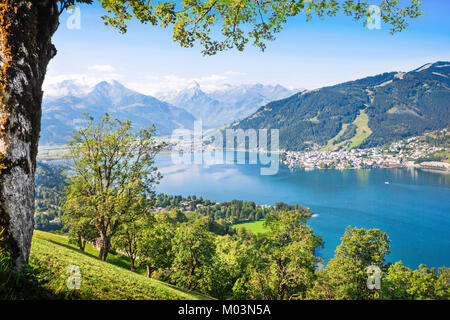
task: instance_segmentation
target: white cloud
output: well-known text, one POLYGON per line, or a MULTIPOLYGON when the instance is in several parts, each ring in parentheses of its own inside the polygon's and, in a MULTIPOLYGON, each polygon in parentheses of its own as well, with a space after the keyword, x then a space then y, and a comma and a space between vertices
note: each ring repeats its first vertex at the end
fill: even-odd
POLYGON ((113 66, 109 65, 95 65, 91 66, 91 69, 95 71, 104 72, 114 72, 115 70, 115 68, 113 66))
POLYGON ((43 84, 43 90, 45 96, 61 96, 70 94, 77 95, 83 94, 89 91, 97 84, 102 81, 106 81, 117 80, 119 81, 123 78, 118 74, 111 73, 106 75, 98 76, 94 76, 86 74, 73 74, 47 75, 43 84))
POLYGON ((175 75, 173 74, 160 77, 151 75, 145 77, 141 80, 135 79, 134 81, 126 82, 126 86, 136 91, 146 94, 157 96, 163 95, 165 93, 173 91, 178 91, 189 87, 194 83, 198 83, 203 91, 208 92, 224 89, 230 86, 230 83, 236 84, 241 76, 246 74, 232 71, 227 71, 222 74, 214 74, 197 77, 191 77, 175 75))
POLYGON ((191 86, 194 83, 198 83, 203 91, 208 92, 229 88, 231 84, 241 84, 245 74, 240 72, 232 71, 227 71, 221 74, 214 74, 192 77, 173 74, 163 76, 151 75, 145 75, 138 77, 129 78, 117 73, 111 71, 114 67, 103 65, 97 65, 89 68, 98 72, 90 72, 83 74, 73 74, 47 75, 43 87, 46 96, 59 96, 77 93, 81 94, 86 93, 99 82, 104 81, 117 80, 127 87, 141 93, 158 97, 166 93, 181 90, 191 86), (70 80, 69 84, 61 84, 65 80, 70 80))
POLYGON ((150 76, 146 76, 146 80, 152 81, 156 81, 160 80, 160 77, 156 76, 148 75, 150 76))
POLYGON ((226 75, 235 76, 243 76, 248 74, 243 72, 230 70, 228 72, 227 70, 224 74, 226 75))

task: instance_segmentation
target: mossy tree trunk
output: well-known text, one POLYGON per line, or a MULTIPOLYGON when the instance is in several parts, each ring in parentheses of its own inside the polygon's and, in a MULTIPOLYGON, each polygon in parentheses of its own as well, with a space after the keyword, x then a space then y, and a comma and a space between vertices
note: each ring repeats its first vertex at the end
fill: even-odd
POLYGON ((42 87, 48 63, 56 55, 56 50, 51 42, 51 38, 58 26, 59 13, 57 4, 57 0, 0 0, 0 234, 0 250, 7 252, 13 260, 16 269, 21 269, 22 265, 28 263, 34 224, 34 206, 35 186, 34 177, 40 130, 42 91, 42 87))

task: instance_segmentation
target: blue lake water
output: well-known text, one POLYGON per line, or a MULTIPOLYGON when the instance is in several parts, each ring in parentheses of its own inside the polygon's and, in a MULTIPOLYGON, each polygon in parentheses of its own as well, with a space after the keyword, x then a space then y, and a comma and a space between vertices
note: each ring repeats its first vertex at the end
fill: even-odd
POLYGON ((331 170, 320 170, 306 171, 302 169, 291 169, 281 166, 277 175, 260 175, 260 164, 184 165, 175 165, 171 160, 171 155, 165 154, 157 156, 157 164, 164 177, 155 190, 174 195, 195 195, 220 202, 236 199, 250 201, 260 204, 273 204, 278 201, 307 206, 318 216, 310 219, 308 223, 325 240, 325 248, 320 250, 319 254, 328 260, 333 254, 347 226, 370 228, 378 228, 387 233, 391 241, 391 252, 387 261, 402 260, 405 265, 414 268, 423 263, 429 266, 450 266, 450 174, 411 169, 331 170))

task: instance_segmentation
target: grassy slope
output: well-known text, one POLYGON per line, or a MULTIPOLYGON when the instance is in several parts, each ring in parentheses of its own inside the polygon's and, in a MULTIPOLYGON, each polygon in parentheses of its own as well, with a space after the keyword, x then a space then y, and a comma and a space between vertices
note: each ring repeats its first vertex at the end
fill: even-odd
POLYGON ((98 252, 91 246, 87 246, 85 254, 68 243, 68 239, 64 236, 39 231, 35 231, 32 244, 30 264, 39 267, 39 277, 45 281, 42 289, 51 297, 77 299, 147 299, 151 300, 174 299, 210 299, 209 297, 196 293, 188 292, 170 285, 129 271, 120 266, 128 266, 124 257, 111 255, 107 262, 100 261, 97 257, 98 252), (81 288, 77 290, 68 290, 67 285, 67 269, 68 265, 78 265, 81 270, 81 288))
POLYGON ((236 228, 244 228, 248 230, 249 230, 255 234, 258 234, 267 232, 267 229, 264 228, 264 220, 259 220, 261 221, 256 221, 244 223, 236 224, 231 227, 236 228))
POLYGON ((344 124, 343 123, 342 128, 338 134, 334 137, 328 141, 327 145, 320 150, 323 151, 328 151, 337 149, 341 146, 347 142, 348 141, 343 141, 338 144, 335 145, 334 142, 335 141, 339 139, 345 132, 348 126, 348 124, 344 124))
POLYGON ((322 148, 321 151, 335 150, 339 149, 342 145, 351 144, 347 148, 348 151, 359 146, 372 134, 372 130, 368 127, 369 118, 365 111, 361 110, 359 116, 352 122, 357 127, 355 136, 348 140, 343 141, 338 144, 334 145, 333 142, 340 138, 346 130, 349 124, 343 124, 342 128, 338 134, 334 137, 328 141, 327 145, 322 148))
POLYGON ((357 126, 357 132, 355 136, 349 141, 351 141, 351 145, 349 146, 348 150, 355 148, 362 144, 362 142, 366 139, 372 134, 372 130, 370 129, 368 125, 369 119, 368 115, 366 114, 364 110, 361 110, 359 115, 355 120, 353 123, 357 126))

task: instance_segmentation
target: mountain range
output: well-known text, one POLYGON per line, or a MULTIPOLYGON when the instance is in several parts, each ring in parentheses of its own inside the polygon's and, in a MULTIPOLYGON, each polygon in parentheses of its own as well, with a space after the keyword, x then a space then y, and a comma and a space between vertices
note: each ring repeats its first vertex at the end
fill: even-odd
POLYGON ((148 127, 155 123, 157 135, 169 135, 174 129, 182 127, 192 129, 195 117, 185 110, 161 101, 153 97, 136 92, 125 87, 117 81, 108 82, 104 81, 99 83, 89 91, 81 90, 73 83, 65 81, 61 85, 62 91, 68 94, 58 97, 46 96, 43 101, 42 127, 40 141, 40 145, 64 144, 68 142, 74 131, 83 121, 83 113, 88 113, 98 119, 107 112, 122 120, 130 120, 135 127, 148 127))
POLYGON ((260 107, 270 102, 288 97, 302 90, 290 90, 280 85, 265 85, 261 84, 239 85, 226 85, 224 88, 210 92, 203 91, 197 82, 193 82, 190 86, 182 90, 158 94, 157 93, 156 97, 171 104, 184 109, 194 115, 199 120, 201 119, 205 128, 215 128, 246 117, 254 112, 260 107))
POLYGON ((279 129, 280 148, 287 150, 300 150, 315 149, 330 150, 347 149, 377 146, 429 131, 447 127, 450 123, 450 62, 437 62, 428 64, 409 72, 390 72, 315 90, 304 91, 284 99, 272 102, 258 109, 255 113, 240 121, 235 122, 229 127, 244 129, 279 129))
POLYGON ((107 112, 122 120, 129 120, 137 127, 149 126, 155 123, 157 135, 170 135, 174 129, 181 128, 192 129, 195 119, 202 119, 204 128, 215 128, 232 122, 249 115, 268 102, 289 96, 295 92, 278 85, 264 85, 260 84, 235 86, 229 85, 223 89, 207 93, 201 90, 199 83, 195 83, 183 90, 170 92, 158 95, 158 98, 142 94, 127 88, 117 81, 103 81, 93 87, 71 80, 66 80, 49 86, 43 101, 42 131, 41 132, 40 145, 57 145, 67 143, 75 130, 83 121, 83 113, 88 113, 96 118, 107 112))
POLYGON ((176 128, 192 129, 194 120, 202 118, 204 128, 215 128, 228 125, 232 128, 251 129, 280 129, 280 148, 287 150, 300 150, 311 149, 334 150, 376 146, 445 127, 450 124, 450 62, 437 62, 427 64, 409 72, 390 72, 315 90, 304 91, 287 89, 279 85, 229 85, 219 90, 205 93, 197 82, 182 90, 157 95, 157 98, 128 89, 117 81, 101 82, 93 87, 80 86, 69 80, 61 82, 53 88, 59 95, 46 94, 43 103, 42 127, 40 145, 66 144, 83 119, 82 114, 86 112, 97 118, 107 112, 123 120, 128 119, 137 127, 156 125, 158 135, 169 135, 176 128))

